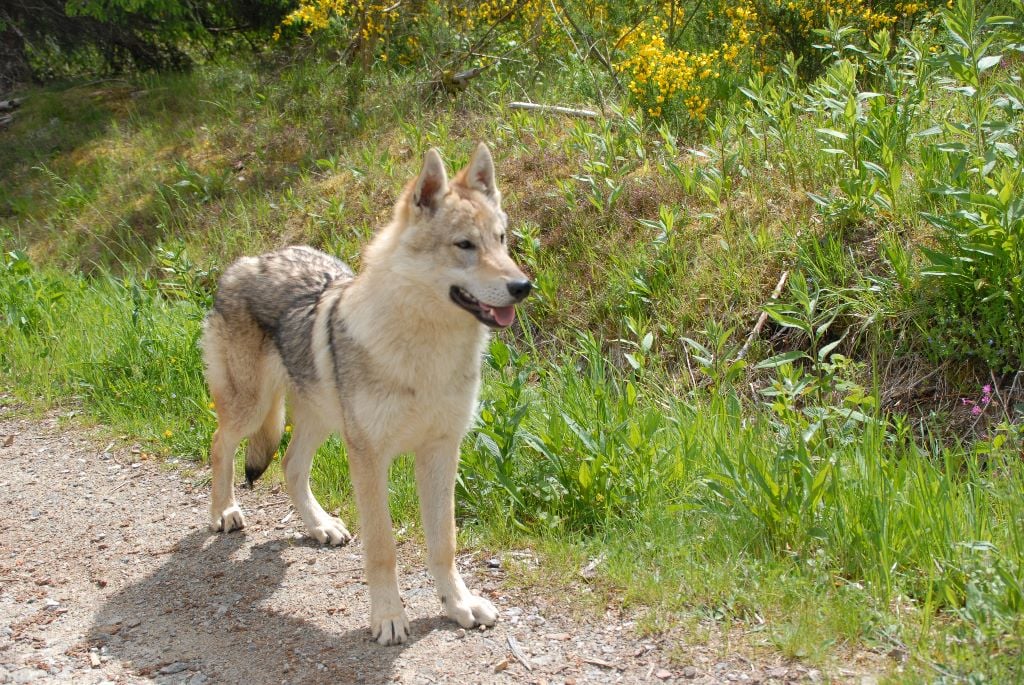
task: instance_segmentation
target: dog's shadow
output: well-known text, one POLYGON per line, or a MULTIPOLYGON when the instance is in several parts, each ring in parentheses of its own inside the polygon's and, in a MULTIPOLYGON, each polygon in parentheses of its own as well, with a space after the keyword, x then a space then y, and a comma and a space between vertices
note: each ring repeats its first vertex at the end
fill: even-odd
MULTIPOLYGON (((382 647, 372 643, 364 610, 349 612, 338 619, 339 631, 328 631, 297 615, 288 615, 266 607, 266 600, 284 584, 288 562, 281 558, 281 541, 268 541, 250 547, 246 558, 244 534, 214 535, 201 531, 184 536, 164 564, 145 577, 120 590, 99 609, 89 635, 89 642, 140 675, 147 675, 162 683, 329 683, 381 683, 390 681, 394 662, 404 649, 431 631, 451 626, 440 616, 412 621, 410 641, 399 647, 382 647)), ((320 595, 315 609, 325 617, 336 600, 320 595)))

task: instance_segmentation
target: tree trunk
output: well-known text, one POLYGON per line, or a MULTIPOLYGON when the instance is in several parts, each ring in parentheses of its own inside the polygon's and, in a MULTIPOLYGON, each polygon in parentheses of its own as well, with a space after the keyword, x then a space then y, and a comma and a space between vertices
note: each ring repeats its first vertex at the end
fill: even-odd
POLYGON ((26 56, 24 39, 20 32, 6 16, 0 14, 0 69, 0 97, 18 86, 31 80, 32 72, 26 56))

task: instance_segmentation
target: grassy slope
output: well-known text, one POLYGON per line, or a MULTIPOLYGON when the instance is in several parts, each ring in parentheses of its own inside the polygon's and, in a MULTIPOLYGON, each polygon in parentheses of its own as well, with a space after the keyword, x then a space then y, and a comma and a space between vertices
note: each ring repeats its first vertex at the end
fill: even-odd
MULTIPOLYGON (((311 60, 273 69, 226 64, 183 75, 35 90, 0 146, 0 220, 6 245, 28 253, 4 259, 3 372, 21 395, 52 402, 75 398, 93 418, 147 440, 153 451, 203 458, 213 422, 195 343, 217 268, 236 256, 294 242, 309 242, 357 265, 359 251, 428 146, 438 146, 452 167, 463 163, 476 139, 492 141, 521 260, 537 275, 539 288, 518 328, 493 346, 479 428, 466 442, 460 504, 469 532, 487 545, 536 544, 546 550, 545 582, 570 585, 578 567, 602 557, 593 587, 601 600, 648 608, 643 630, 681 629, 689 640, 731 624, 754 627, 744 648, 767 648, 826 666, 864 649, 911 654, 900 679, 987 672, 995 680, 1021 676, 1020 582, 1023 468, 1012 452, 944 444, 930 436, 950 430, 942 402, 927 424, 878 413, 872 398, 918 399, 898 389, 896 369, 919 368, 911 288, 917 241, 928 235, 916 212, 929 206, 910 152, 895 214, 874 214, 845 228, 823 221, 804 191, 828 192, 838 171, 814 129, 832 125, 825 115, 801 114, 788 145, 757 138, 758 117, 738 105, 706 134, 656 126, 621 115, 590 122, 505 111, 500 103, 522 94, 512 77, 497 77, 454 99, 431 100, 407 77, 373 73, 357 106, 346 103, 351 84, 343 72, 311 60), (805 373, 737 368, 729 363, 783 268, 807 273, 821 290, 819 324, 843 301, 846 307, 821 345, 848 327, 843 358, 805 373), (775 406, 766 410, 759 392, 775 384, 775 406), (711 357, 682 340, 689 337, 710 348, 711 357)), ((343 461, 320 459, 315 474, 319 495, 351 517, 343 461)), ((537 101, 575 102, 592 79, 573 67, 528 93, 537 101)), ((394 504, 398 523, 415 528, 415 500, 407 462, 395 466, 394 504)), ((957 113, 958 102, 935 92, 915 125, 957 113)), ((808 346, 799 334, 772 331, 776 351, 808 346)), ((758 341, 750 357, 771 353, 758 341)))

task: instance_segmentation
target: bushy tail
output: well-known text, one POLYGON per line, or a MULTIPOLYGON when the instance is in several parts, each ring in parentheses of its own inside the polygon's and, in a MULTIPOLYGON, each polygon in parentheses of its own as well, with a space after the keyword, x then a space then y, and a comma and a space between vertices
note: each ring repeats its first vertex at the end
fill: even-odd
POLYGON ((252 487, 255 481, 262 475, 273 459, 274 455, 280 444, 284 429, 285 413, 284 400, 282 396, 273 402, 271 408, 259 430, 254 435, 250 436, 246 451, 245 466, 245 474, 248 485, 252 487))

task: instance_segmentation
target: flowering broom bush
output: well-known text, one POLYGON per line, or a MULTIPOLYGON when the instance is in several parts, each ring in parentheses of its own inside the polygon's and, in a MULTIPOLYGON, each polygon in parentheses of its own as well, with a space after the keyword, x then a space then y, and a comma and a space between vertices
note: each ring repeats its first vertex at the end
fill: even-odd
POLYGON ((322 34, 347 41, 346 52, 366 64, 377 62, 415 63, 423 60, 453 68, 485 68, 514 54, 528 51, 538 60, 576 56, 596 59, 620 82, 628 101, 652 118, 675 117, 703 121, 715 101, 748 78, 750 71, 770 72, 789 52, 798 58, 806 75, 815 73, 822 53, 815 47, 819 33, 834 25, 851 26, 861 37, 879 29, 901 30, 927 14, 940 0, 901 1, 887 0, 719 0, 710 3, 673 0, 654 5, 636 5, 619 1, 587 2, 580 0, 491 0, 445 3, 424 0, 412 4, 375 0, 303 0, 283 21, 276 36, 322 34))

